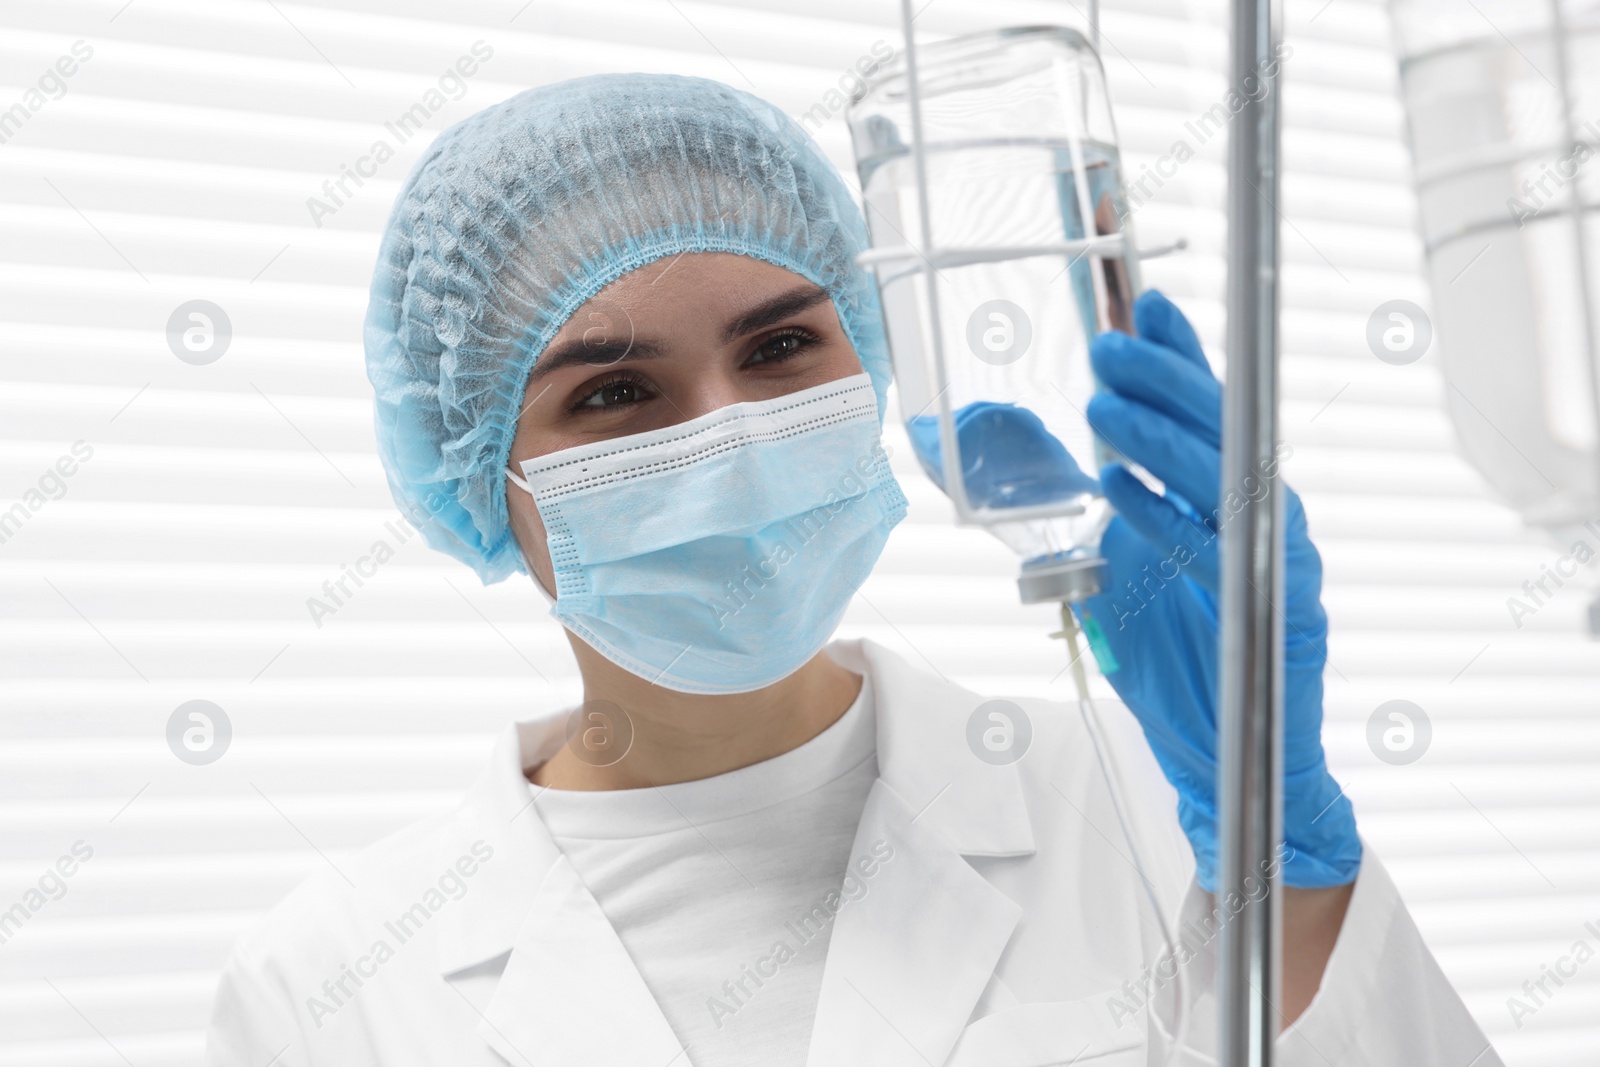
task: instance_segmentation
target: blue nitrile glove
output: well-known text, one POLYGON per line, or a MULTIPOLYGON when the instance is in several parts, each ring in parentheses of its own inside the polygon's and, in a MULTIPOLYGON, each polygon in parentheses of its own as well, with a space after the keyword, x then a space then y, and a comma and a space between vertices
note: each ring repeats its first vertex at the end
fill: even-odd
MULTIPOLYGON (((1065 499, 1086 492, 1098 492, 1098 484, 1081 470, 1068 451, 1032 410, 1007 403, 976 401, 963 406, 953 413, 967 496, 973 507, 1019 507, 1065 499)), ((925 472, 945 491, 938 415, 918 415, 909 420, 907 427, 913 448, 925 472)))
MULTIPOLYGON (((1179 793, 1179 818, 1196 855, 1198 883, 1216 890, 1217 834, 1216 774, 1219 637, 1219 524, 1235 512, 1220 499, 1221 389, 1186 318, 1163 294, 1149 290, 1133 306, 1137 338, 1113 332, 1095 338, 1090 359, 1104 389, 1087 406, 1090 423, 1109 445, 1160 479, 1167 495, 1156 495, 1120 464, 1106 465, 1099 480, 1117 514, 1102 537, 1101 550, 1111 569, 1105 591, 1075 607, 1108 680, 1139 721, 1161 768, 1179 793)), ((1283 867, 1285 885, 1304 887, 1342 886, 1355 880, 1363 853, 1350 803, 1328 771, 1320 737, 1327 622, 1320 600, 1321 565, 1299 497, 1280 481, 1285 498, 1284 656, 1284 835, 1290 851, 1283 867)), ((1258 480, 1238 491, 1260 493, 1258 480)))

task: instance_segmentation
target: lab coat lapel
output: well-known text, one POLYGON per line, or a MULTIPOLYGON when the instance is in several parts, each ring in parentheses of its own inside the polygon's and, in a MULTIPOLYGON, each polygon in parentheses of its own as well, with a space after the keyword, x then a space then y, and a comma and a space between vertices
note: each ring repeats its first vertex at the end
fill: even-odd
POLYGON ((516 1067, 564 1067, 571 1064, 600 1063, 631 1067, 687 1067, 687 1058, 616 933, 565 857, 554 864, 536 894, 479 1028, 480 1036, 516 1067))
POLYGON ((1019 918, 1020 908, 989 884, 880 778, 870 794, 852 856, 887 856, 869 880, 865 895, 840 907, 831 936, 807 1067, 859 1064, 875 1067, 924 1067, 944 1063, 987 984, 1019 918))
POLYGON ((1021 908, 978 874, 964 856, 1027 856, 1035 847, 1016 768, 993 766, 977 758, 966 745, 966 721, 984 698, 911 672, 900 660, 869 641, 833 645, 830 651, 843 665, 867 672, 875 687, 880 776, 869 796, 852 850, 852 865, 870 856, 875 862, 854 869, 866 892, 841 906, 832 932, 807 1067, 866 1064, 876 1067, 925 1067, 944 1063, 990 980, 1021 914, 1021 908))
POLYGON ((515 724, 499 739, 486 774, 476 783, 458 814, 463 842, 485 841, 495 853, 476 875, 474 907, 441 913, 440 972, 479 1016, 478 1033, 489 1046, 515 1067, 553 1067, 592 1062, 628 1067, 688 1067, 690 1063, 611 924, 533 812, 522 768, 540 763, 563 737, 547 720, 515 724))

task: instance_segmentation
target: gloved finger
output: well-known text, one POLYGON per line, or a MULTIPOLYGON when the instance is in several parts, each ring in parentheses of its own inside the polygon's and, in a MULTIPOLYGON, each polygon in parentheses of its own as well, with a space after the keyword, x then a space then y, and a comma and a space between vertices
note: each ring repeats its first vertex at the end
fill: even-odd
POLYGON ((1091 397, 1087 409, 1088 420, 1095 431, 1124 457, 1142 466, 1183 499, 1203 518, 1216 515, 1218 511, 1220 472, 1220 448, 1218 444, 1202 438, 1159 411, 1114 393, 1101 393, 1091 397))
POLYGON ((1203 362, 1197 365, 1191 357, 1161 343, 1116 332, 1109 332, 1096 337, 1091 349, 1091 364, 1099 380, 1106 389, 1149 406, 1184 426, 1201 439, 1216 447, 1221 447, 1221 385, 1203 362))
POLYGON ((1144 292, 1136 301, 1134 307, 1134 321, 1138 336, 1173 349, 1210 375, 1211 369, 1192 325, 1172 301, 1159 291, 1154 289, 1144 292))
MULTIPOLYGON (((1170 501, 1153 492, 1125 468, 1117 464, 1108 464, 1101 470, 1101 484, 1105 496, 1129 528, 1152 546, 1159 553, 1164 565, 1183 569, 1190 574, 1205 588, 1214 592, 1218 587, 1218 552, 1215 534, 1191 519, 1170 501)), ((1115 558, 1116 546, 1102 543, 1102 552, 1109 558, 1115 558)), ((1113 532, 1108 526, 1107 537, 1113 532)))

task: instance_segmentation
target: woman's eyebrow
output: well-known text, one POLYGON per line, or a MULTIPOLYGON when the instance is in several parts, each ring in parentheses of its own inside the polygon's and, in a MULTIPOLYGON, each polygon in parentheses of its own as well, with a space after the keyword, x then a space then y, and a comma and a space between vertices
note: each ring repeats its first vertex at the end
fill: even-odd
POLYGON ((748 310, 725 327, 723 338, 725 344, 772 325, 829 299, 828 291, 809 283, 773 297, 748 310))
POLYGON ((535 381, 563 367, 575 365, 606 366, 626 360, 643 360, 659 358, 664 352, 655 342, 634 339, 601 341, 589 341, 582 337, 577 337, 547 349, 537 357, 529 376, 529 382, 535 381))
MULTIPOLYGON (((529 382, 535 381, 559 369, 572 365, 605 366, 619 362, 659 358, 665 352, 654 342, 639 339, 592 341, 577 337, 547 349, 537 358, 529 376, 529 382)), ((723 341, 728 343, 772 325, 830 299, 828 292, 820 287, 807 283, 770 298, 747 310, 725 327, 723 341)))

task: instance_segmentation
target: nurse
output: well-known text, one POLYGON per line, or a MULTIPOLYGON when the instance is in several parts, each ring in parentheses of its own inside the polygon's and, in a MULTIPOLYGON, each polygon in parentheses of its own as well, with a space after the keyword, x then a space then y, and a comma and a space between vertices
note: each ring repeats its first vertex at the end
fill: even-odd
MULTIPOLYGON (((1109 637, 1122 665, 1109 754, 1144 870, 1131 864, 1103 773, 1076 712, 1044 701, 990 702, 944 679, 937 663, 830 636, 906 509, 879 439, 890 373, 874 284, 856 265, 866 227, 842 180, 808 136, 778 108, 714 81, 659 75, 601 75, 528 90, 445 130, 408 176, 384 233, 364 335, 380 451, 395 499, 428 541, 492 582, 525 573, 565 628, 584 683, 580 708, 536 707, 504 732, 481 776, 456 808, 392 836, 300 886, 237 943, 221 978, 208 1041, 209 1062, 249 1067, 349 1064, 976 1067, 1208 1063, 1215 940, 1240 903, 1215 895, 1215 623, 1205 514, 1216 492, 1217 390, 1191 327, 1159 293, 1135 306, 1139 338, 1104 337, 1094 359, 1111 392, 1093 417, 1110 442, 1183 494, 1157 497, 1123 471, 1102 475, 1121 516, 1108 533, 1107 556, 1128 574, 1187 540, 1197 564, 1109 637), (998 761, 968 733, 993 708, 1031 735, 1022 758, 998 761), (1147 900, 1153 896, 1176 932, 1169 952, 1147 900)), ((1321 756, 1321 574, 1296 499, 1291 506, 1288 609, 1303 641, 1289 653, 1281 1063, 1487 1067, 1500 1063, 1430 955, 1321 756)))

